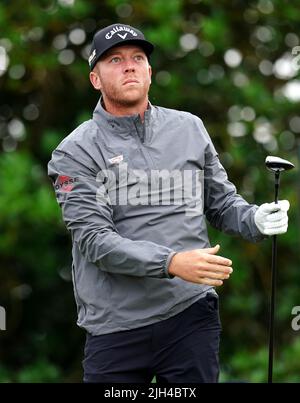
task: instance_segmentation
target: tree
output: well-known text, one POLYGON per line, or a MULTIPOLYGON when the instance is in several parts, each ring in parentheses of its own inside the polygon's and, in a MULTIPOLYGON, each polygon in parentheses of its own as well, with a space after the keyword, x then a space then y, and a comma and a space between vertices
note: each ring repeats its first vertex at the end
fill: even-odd
MULTIPOLYGON (((218 150, 221 160, 239 191, 250 202, 260 203, 273 200, 273 178, 263 167, 266 154, 276 154, 293 161, 298 167, 300 122, 299 111, 299 38, 297 31, 300 12, 296 2, 282 2, 278 0, 240 1, 154 0, 150 2, 114 0, 99 1, 69 0, 47 0, 29 3, 24 0, 0 3, 0 135, 2 147, 0 158, 0 223, 1 229, 0 304, 7 310, 7 331, 0 331, 0 381, 77 381, 81 379, 80 362, 85 334, 75 326, 76 312, 71 283, 71 245, 45 169, 55 146, 81 122, 90 116, 99 95, 89 85, 87 61, 91 39, 96 29, 117 21, 139 27, 157 45, 151 61, 154 73, 151 95, 151 103, 193 112, 202 118, 218 150)), ((222 379, 244 379, 262 381, 266 379, 266 349, 271 245, 268 239, 261 244, 252 244, 226 236, 210 229, 211 241, 222 245, 222 254, 233 259, 235 271, 229 283, 220 289, 223 324, 222 361, 222 379)), ((299 181, 296 169, 284 177, 281 197, 289 199, 291 203, 289 232, 279 239, 279 291, 277 297, 277 327, 278 357, 275 361, 275 372, 278 380, 297 381, 299 369, 297 333, 291 329, 292 307, 299 304, 299 255, 297 249, 299 238, 299 181)))

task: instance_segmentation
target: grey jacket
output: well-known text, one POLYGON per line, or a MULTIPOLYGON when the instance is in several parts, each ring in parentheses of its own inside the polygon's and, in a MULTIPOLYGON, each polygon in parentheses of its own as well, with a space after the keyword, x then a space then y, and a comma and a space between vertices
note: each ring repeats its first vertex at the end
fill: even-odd
POLYGON ((263 239, 254 222, 255 205, 250 205, 236 193, 236 188, 229 181, 210 138, 201 120, 192 114, 150 105, 143 124, 138 115, 123 117, 114 117, 106 112, 99 101, 92 119, 83 123, 61 142, 52 155, 48 170, 65 223, 72 236, 73 274, 74 293, 78 309, 78 325, 94 335, 105 334, 140 327, 166 319, 180 312, 205 295, 212 287, 186 282, 168 275, 168 265, 175 252, 210 247, 205 219, 214 227, 227 233, 237 235, 254 242, 263 239), (187 197, 180 197, 187 188, 187 197))

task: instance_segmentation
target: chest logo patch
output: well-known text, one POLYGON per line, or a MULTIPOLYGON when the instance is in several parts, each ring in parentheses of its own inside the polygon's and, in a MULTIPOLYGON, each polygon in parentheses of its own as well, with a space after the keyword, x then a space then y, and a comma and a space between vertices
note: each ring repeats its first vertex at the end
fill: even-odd
POLYGON ((109 164, 118 164, 123 161, 123 155, 121 154, 119 155, 109 159, 107 160, 111 163, 109 164))

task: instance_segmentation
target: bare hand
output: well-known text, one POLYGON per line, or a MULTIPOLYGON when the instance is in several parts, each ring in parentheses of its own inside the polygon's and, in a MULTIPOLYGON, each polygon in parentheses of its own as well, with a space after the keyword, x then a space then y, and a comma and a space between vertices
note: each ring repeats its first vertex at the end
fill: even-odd
POLYGON ((172 275, 177 276, 186 281, 214 286, 219 286, 223 284, 223 280, 229 278, 233 270, 231 260, 221 256, 216 256, 221 246, 217 245, 213 248, 195 249, 190 251, 178 252, 172 259, 169 266, 169 273, 172 275))

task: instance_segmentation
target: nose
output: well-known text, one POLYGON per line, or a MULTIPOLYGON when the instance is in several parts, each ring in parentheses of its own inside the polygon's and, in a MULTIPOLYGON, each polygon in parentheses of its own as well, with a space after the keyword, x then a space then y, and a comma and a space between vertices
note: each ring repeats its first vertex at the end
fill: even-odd
POLYGON ((133 66, 129 66, 125 68, 125 71, 126 73, 131 72, 135 72, 135 68, 133 66))
POLYGON ((129 59, 129 60, 126 61, 124 65, 124 72, 127 73, 131 72, 135 72, 135 69, 133 61, 129 59))

